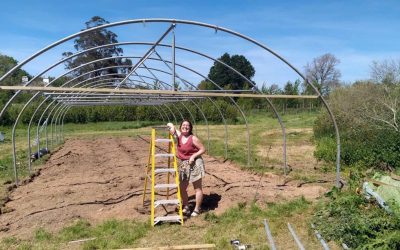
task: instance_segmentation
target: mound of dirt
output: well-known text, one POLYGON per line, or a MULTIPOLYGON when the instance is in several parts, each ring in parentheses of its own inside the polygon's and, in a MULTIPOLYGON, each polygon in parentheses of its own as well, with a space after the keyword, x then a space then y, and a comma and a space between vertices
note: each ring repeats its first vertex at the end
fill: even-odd
MULTIPOLYGON (((0 215, 0 237, 15 236, 22 238, 31 237, 33 232, 40 227, 52 232, 59 230, 80 218, 85 219, 93 223, 98 223, 111 218, 149 220, 148 213, 141 211, 145 172, 148 158, 149 143, 141 138, 123 137, 105 137, 94 139, 71 139, 66 141, 62 148, 52 155, 45 165, 40 169, 40 173, 34 180, 19 187, 12 191, 10 198, 3 210, 7 212, 0 215)), ((311 184, 298 186, 295 182, 284 183, 283 177, 272 174, 261 176, 240 170, 238 166, 230 162, 223 162, 205 154, 206 176, 203 181, 205 195, 203 205, 205 211, 211 210, 218 215, 239 202, 250 202, 256 198, 260 201, 276 202, 282 200, 287 200, 302 196, 308 199, 315 199, 327 190, 321 186, 311 184)), ((190 186, 189 194, 193 203, 193 190, 190 186)))

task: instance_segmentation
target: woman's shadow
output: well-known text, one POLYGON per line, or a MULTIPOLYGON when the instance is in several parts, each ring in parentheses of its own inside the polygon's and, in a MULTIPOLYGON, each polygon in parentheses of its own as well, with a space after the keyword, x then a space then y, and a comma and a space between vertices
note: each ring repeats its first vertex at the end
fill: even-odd
MULTIPOLYGON (((216 193, 211 193, 209 194, 204 194, 203 197, 203 201, 201 207, 202 211, 205 212, 209 211, 214 210, 218 207, 218 204, 221 199, 221 195, 220 195, 216 193)), ((195 195, 191 195, 190 197, 189 195, 189 204, 191 207, 195 207, 195 195)))

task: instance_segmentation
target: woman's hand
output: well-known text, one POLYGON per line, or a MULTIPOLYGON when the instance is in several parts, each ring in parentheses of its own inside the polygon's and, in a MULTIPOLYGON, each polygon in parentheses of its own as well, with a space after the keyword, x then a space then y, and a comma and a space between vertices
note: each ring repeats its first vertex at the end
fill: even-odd
POLYGON ((171 123, 167 123, 167 127, 168 127, 171 134, 174 135, 176 131, 175 126, 171 123))
POLYGON ((195 161, 195 157, 193 154, 189 159, 189 164, 191 167, 194 163, 195 161))

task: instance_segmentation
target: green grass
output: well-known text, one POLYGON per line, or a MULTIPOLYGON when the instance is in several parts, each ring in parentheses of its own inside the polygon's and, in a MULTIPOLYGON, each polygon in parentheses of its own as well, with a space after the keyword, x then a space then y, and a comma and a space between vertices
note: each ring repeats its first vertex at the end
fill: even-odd
POLYGON ((144 237, 151 227, 149 223, 129 221, 108 220, 98 225, 90 225, 88 221, 79 220, 70 226, 66 227, 57 233, 51 233, 42 228, 38 228, 35 232, 33 239, 29 240, 19 240, 13 237, 3 238, 0 244, 0 249, 8 249, 16 247, 19 249, 68 249, 78 245, 82 249, 112 249, 128 247, 133 245, 139 239, 144 237), (84 240, 81 242, 74 242, 74 241, 84 240))
MULTIPOLYGON (((228 159, 232 160, 240 164, 241 168, 260 173, 267 171, 273 171, 279 174, 283 174, 283 155, 282 151, 283 139, 282 129, 277 119, 265 113, 255 112, 248 119, 250 134, 250 164, 248 164, 248 157, 247 134, 245 124, 232 125, 228 125, 228 159)), ((313 136, 312 129, 317 113, 313 112, 308 112, 304 113, 292 114, 281 116, 285 125, 287 150, 288 155, 287 160, 292 165, 296 165, 303 160, 302 152, 295 155, 290 155, 294 148, 303 145, 313 145, 313 136)), ((225 154, 224 135, 225 130, 223 125, 210 125, 211 137, 211 146, 209 153, 214 156, 224 158, 225 154)), ((206 145, 207 134, 204 127, 200 136, 206 145)), ((307 171, 299 171, 296 176, 308 175, 307 171)), ((333 166, 326 167, 324 172, 330 172, 334 170, 333 166)), ((313 152, 306 152, 310 158, 313 158, 313 152)))
MULTIPOLYGON (((280 249, 294 248, 294 243, 289 235, 286 222, 290 222, 301 238, 305 240, 308 249, 318 249, 318 244, 309 230, 309 221, 313 213, 314 205, 302 198, 293 201, 274 204, 239 204, 220 215, 209 212, 200 216, 201 223, 190 224, 182 226, 166 224, 152 228, 148 222, 110 220, 97 225, 92 225, 85 221, 78 221, 56 233, 47 232, 45 228, 38 228, 33 238, 27 241, 14 238, 6 238, 1 240, 0 249, 70 249, 70 241, 82 239, 95 238, 89 241, 77 243, 80 249, 104 249, 143 246, 154 246, 188 244, 216 243, 218 249, 230 249, 230 240, 238 238, 244 243, 252 244, 255 249, 268 249, 263 222, 265 218, 269 220, 272 232, 280 249)), ((256 111, 248 117, 250 133, 251 153, 251 163, 247 165, 247 151, 246 128, 243 123, 228 124, 228 159, 237 162, 243 169, 260 173, 271 171, 282 173, 282 164, 281 153, 272 152, 275 148, 280 148, 282 144, 282 134, 280 125, 276 119, 265 113, 256 111), (272 148, 271 152, 266 150, 262 155, 260 150, 272 148)), ((79 124, 65 124, 64 129, 65 138, 89 138, 109 136, 132 136, 141 135, 148 136, 150 132, 149 125, 160 125, 160 122, 142 121, 144 122, 110 122, 79 124)), ((312 129, 316 113, 289 114, 282 117, 285 123, 288 147, 295 148, 305 143, 312 144, 312 129)), ((224 158, 224 125, 211 125, 207 126, 198 122, 196 127, 197 133, 206 147, 208 145, 207 136, 210 132, 210 146, 208 153, 217 157, 224 158)), ((26 146, 26 131, 20 127, 17 132, 18 161, 21 175, 27 176, 26 165, 24 161, 26 146)), ((0 157, 0 166, 12 166, 9 141, 0 145, 0 152, 8 152, 0 157)), ((304 171, 300 169, 293 172, 293 178, 308 180, 313 178, 308 170, 304 171)), ((13 180, 12 168, 6 167, 7 171, 0 170, 0 181, 13 180)), ((9 135, 9 128, 1 128, 9 135)), ((300 157, 294 162, 302 162, 300 157)), ((41 166, 39 161, 34 167, 41 166)), ((323 174, 330 171, 325 169, 323 174)))
POLYGON ((231 249, 230 240, 237 239, 244 243, 252 245, 253 249, 269 249, 263 221, 268 219, 277 246, 284 250, 296 247, 289 236, 282 239, 280 235, 289 234, 286 223, 290 221, 293 227, 297 229, 297 233, 308 249, 318 249, 319 243, 304 229, 311 215, 313 204, 302 198, 293 201, 275 204, 252 204, 240 203, 220 215, 208 212, 200 216, 201 223, 191 224, 182 226, 169 224, 160 225, 153 228, 148 222, 143 222, 123 220, 109 220, 97 225, 91 225, 88 221, 80 220, 56 233, 51 233, 42 228, 37 229, 34 236, 31 240, 19 240, 13 237, 1 239, 0 247, 5 249, 19 247, 16 249, 67 249, 73 246, 79 246, 79 249, 108 249, 173 245, 196 244, 216 244, 216 249, 231 249), (88 239, 80 243, 72 243, 71 241, 83 240, 88 239), (301 222, 297 219, 302 216, 301 222))

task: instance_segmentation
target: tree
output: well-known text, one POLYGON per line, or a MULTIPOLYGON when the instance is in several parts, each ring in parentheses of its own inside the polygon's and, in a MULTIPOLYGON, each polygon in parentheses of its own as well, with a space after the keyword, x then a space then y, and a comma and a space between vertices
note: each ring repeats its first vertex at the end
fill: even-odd
POLYGON ((267 87, 265 83, 264 82, 261 88, 261 92, 264 94, 268 94, 272 95, 277 94, 282 94, 283 91, 281 90, 277 84, 273 84, 269 86, 271 87, 267 87))
MULTIPOLYGON (((250 89, 251 85, 237 73, 218 62, 214 62, 213 66, 211 67, 209 73, 207 77, 216 83, 220 86, 225 89, 233 90, 250 89)), ((247 78, 251 80, 255 73, 254 67, 251 64, 243 55, 236 55, 230 56, 227 52, 218 59, 219 60, 230 66, 239 72, 247 78)), ((206 87, 209 89, 218 89, 212 84, 202 84, 201 88, 202 87, 206 87)))
POLYGON ((198 85, 198 89, 203 90, 209 90, 216 89, 216 88, 213 83, 210 82, 206 80, 201 81, 198 85))
MULTIPOLYGON (((22 80, 22 76, 26 76, 31 79, 31 76, 25 71, 21 69, 18 69, 12 74, 1 82, 0 85, 21 85, 22 80)), ((2 76, 18 64, 17 60, 16 60, 12 57, 6 55, 0 54, 0 76, 2 76)), ((7 102, 10 97, 14 94, 14 91, 0 91, 0 104, 3 104, 7 102)), ((22 96, 24 95, 19 95, 22 96)))
POLYGON ((370 107, 365 109, 365 115, 374 123, 379 127, 381 126, 390 128, 399 133, 400 131, 400 60, 385 60, 381 62, 373 61, 371 68, 371 78, 377 85, 376 90, 369 94, 379 94, 379 96, 370 101, 370 107))
POLYGON ((375 61, 373 61, 371 67, 371 76, 372 80, 376 83, 391 84, 400 84, 400 60, 394 61, 396 60, 385 60, 381 62, 375 61))
MULTIPOLYGON (((104 61, 93 63, 87 66, 81 68, 73 73, 76 76, 82 75, 86 72, 92 71, 96 69, 113 66, 132 65, 132 63, 129 59, 113 58, 112 57, 123 55, 123 49, 117 46, 109 46, 87 52, 72 58, 65 63, 65 69, 72 69, 80 65, 102 58, 111 58, 104 61)), ((74 47, 77 51, 81 51, 107 44, 118 43, 117 36, 116 34, 104 28, 80 35, 77 39, 74 40, 74 47)), ((125 73, 129 71, 128 67, 124 68, 115 68, 100 70, 86 76, 86 78, 108 74, 119 73, 125 73)), ((109 23, 109 22, 98 16, 94 16, 89 21, 85 23, 87 29, 103 25, 109 23)), ((62 56, 67 57, 73 55, 73 52, 64 52, 62 56)))
MULTIPOLYGON (((288 81, 284 87, 284 89, 283 93, 286 95, 299 95, 299 87, 301 82, 297 79, 293 84, 291 81, 288 81)), ((298 105, 298 100, 296 99, 287 99, 285 100, 287 107, 291 108, 296 107, 297 103, 298 105)))
MULTIPOLYGON (((316 86, 320 93, 324 96, 328 95, 332 90, 334 88, 340 85, 339 82, 341 75, 340 71, 336 68, 340 61, 333 55, 328 53, 313 59, 312 63, 308 63, 305 67, 305 74, 308 81, 316 86)), ((304 88, 304 93, 309 94, 314 93, 313 89, 307 84, 304 88)))
POLYGON ((375 124, 378 128, 382 128, 391 129, 395 131, 400 134, 400 85, 391 85, 383 84, 377 86, 375 91, 378 95, 377 97, 371 100, 368 106, 364 104, 366 106, 364 114, 370 119, 372 124, 375 124))
MULTIPOLYGON (((400 149, 400 85, 392 85, 376 84, 370 81, 359 81, 350 86, 345 86, 337 88, 329 95, 329 104, 330 108, 335 115, 337 124, 340 129, 343 161, 347 164, 353 164, 359 161, 365 166, 400 166, 400 154, 398 153, 400 149)), ((333 125, 324 109, 321 114, 316 120, 314 128, 314 134, 317 139, 324 137, 324 143, 331 140, 334 135, 333 125)), ((335 142, 332 149, 329 143, 316 149, 321 156, 335 148, 335 142)))

